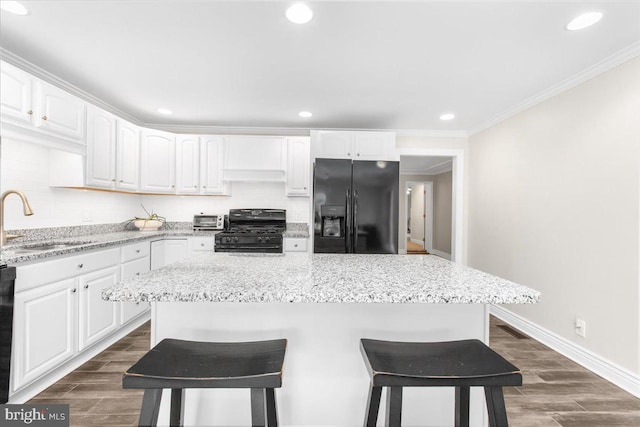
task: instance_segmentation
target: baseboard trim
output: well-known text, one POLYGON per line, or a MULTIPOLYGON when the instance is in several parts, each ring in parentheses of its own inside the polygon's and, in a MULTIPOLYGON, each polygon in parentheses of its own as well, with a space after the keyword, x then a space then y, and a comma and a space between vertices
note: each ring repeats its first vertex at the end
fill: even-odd
POLYGON ((451 260, 451 255, 452 254, 448 253, 434 249, 432 249, 428 250, 429 253, 440 257, 449 260, 451 260))
POLYGON ((504 321, 540 342, 598 375, 635 396, 640 398, 640 375, 634 373, 625 368, 598 355, 514 313, 502 307, 491 305, 489 313, 504 321))
POLYGON ((424 247, 424 241, 422 240, 416 239, 414 238, 410 238, 410 241, 414 243, 418 244, 424 247))

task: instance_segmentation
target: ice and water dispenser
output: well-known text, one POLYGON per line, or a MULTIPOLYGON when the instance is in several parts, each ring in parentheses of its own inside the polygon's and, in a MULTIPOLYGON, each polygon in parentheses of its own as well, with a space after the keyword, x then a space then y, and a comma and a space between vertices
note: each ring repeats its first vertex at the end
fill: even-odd
POLYGON ((321 235, 323 237, 333 237, 340 238, 345 235, 345 207, 336 205, 321 205, 321 222, 322 226, 321 235))

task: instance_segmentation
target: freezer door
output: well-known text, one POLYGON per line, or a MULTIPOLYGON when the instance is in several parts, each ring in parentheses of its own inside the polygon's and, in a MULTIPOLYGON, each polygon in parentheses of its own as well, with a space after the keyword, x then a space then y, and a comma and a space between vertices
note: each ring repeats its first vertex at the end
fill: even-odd
POLYGON ((398 254, 398 232, 399 222, 398 217, 399 195, 399 163, 388 161, 353 161, 353 228, 358 231, 354 234, 353 244, 355 253, 387 254, 398 254))
POLYGON ((347 201, 351 193, 351 175, 352 171, 351 160, 345 159, 325 159, 319 158, 315 160, 314 177, 314 253, 345 253, 350 251, 351 240, 349 237, 349 233, 352 216, 347 201))

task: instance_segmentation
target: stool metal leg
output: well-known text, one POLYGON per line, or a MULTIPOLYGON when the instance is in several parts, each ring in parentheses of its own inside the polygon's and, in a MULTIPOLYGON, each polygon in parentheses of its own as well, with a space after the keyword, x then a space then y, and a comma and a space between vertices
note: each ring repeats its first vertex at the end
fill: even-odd
POLYGON ((455 388, 455 427, 469 427, 469 410, 470 388, 469 386, 460 386, 455 388))
POLYGON ((162 389, 145 389, 143 399, 139 421, 139 427, 153 427, 157 425, 159 411, 162 394, 162 389))
POLYGON ((183 426, 183 389, 171 389, 171 397, 170 420, 170 427, 179 427, 183 426))
POLYGON ((485 387, 485 395, 489 420, 489 427, 507 427, 508 423, 502 387, 485 387))
POLYGON ((401 427, 402 394, 402 387, 393 386, 391 387, 387 387, 386 423, 385 424, 386 427, 401 427))
POLYGON ((265 391, 266 408, 267 420, 267 427, 278 427, 278 421, 275 395, 274 388, 266 388, 265 391))
POLYGON ((369 390, 369 395, 367 403, 366 416, 365 415, 364 427, 375 427, 377 423, 380 401, 381 399, 382 387, 378 386, 374 386, 372 384, 369 390))
POLYGON ((266 394, 264 388, 251 388, 251 411, 252 427, 265 427, 265 406, 266 394))

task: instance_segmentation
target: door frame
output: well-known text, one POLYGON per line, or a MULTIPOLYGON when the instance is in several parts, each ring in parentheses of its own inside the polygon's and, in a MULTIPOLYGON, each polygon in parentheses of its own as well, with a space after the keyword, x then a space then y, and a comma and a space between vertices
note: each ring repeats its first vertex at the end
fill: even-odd
POLYGON ((405 224, 410 217, 409 205, 408 201, 410 196, 407 193, 408 189, 411 184, 422 184, 425 188, 423 212, 424 216, 424 237, 423 246, 426 251, 431 253, 433 250, 433 181, 407 181, 405 184, 405 224))
POLYGON ((400 156, 441 157, 452 157, 452 243, 451 260, 454 262, 464 264, 466 263, 466 246, 464 236, 464 174, 465 169, 464 156, 465 153, 463 149, 450 149, 428 148, 421 149, 409 148, 398 148, 396 153, 400 156))

